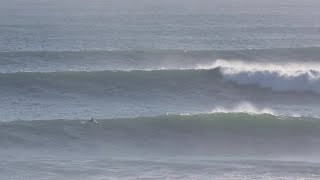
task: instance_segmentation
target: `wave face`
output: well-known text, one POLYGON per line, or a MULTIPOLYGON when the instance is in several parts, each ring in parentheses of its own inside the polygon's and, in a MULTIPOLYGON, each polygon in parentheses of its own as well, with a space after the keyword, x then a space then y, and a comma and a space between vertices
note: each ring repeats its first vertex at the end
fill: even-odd
POLYGON ((119 119, 98 120, 100 124, 89 124, 85 121, 77 120, 22 121, 16 121, 4 123, 0 123, 1 134, 0 139, 1 144, 0 148, 3 152, 7 149, 15 150, 23 147, 24 151, 35 149, 50 149, 54 152, 61 152, 73 150, 75 154, 82 151, 87 152, 94 148, 96 153, 103 153, 109 156, 126 153, 130 150, 130 155, 147 152, 153 155, 165 155, 182 156, 193 155, 210 156, 214 155, 225 156, 234 156, 238 157, 247 156, 276 157, 281 155, 284 157, 314 156, 319 155, 320 123, 319 119, 298 118, 290 117, 278 117, 273 115, 263 114, 229 113, 216 113, 212 114, 187 115, 168 115, 149 118, 119 119))

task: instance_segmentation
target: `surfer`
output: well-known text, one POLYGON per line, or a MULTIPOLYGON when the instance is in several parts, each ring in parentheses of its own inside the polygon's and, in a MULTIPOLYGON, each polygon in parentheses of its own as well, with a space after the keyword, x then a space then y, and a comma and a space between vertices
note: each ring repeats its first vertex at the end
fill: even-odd
POLYGON ((93 118, 92 116, 91 120, 87 121, 90 123, 99 123, 97 121, 93 119, 93 118))

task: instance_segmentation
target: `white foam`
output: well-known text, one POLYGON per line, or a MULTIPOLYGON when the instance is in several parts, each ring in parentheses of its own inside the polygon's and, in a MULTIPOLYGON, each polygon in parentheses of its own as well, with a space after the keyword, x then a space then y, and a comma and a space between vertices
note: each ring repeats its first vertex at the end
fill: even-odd
POLYGON ((316 79, 320 78, 320 63, 317 64, 313 63, 289 63, 291 64, 285 63, 266 63, 248 62, 236 60, 227 61, 222 59, 219 59, 210 64, 198 64, 196 68, 197 69, 208 69, 221 68, 224 73, 229 74, 237 74, 243 72, 273 72, 283 76, 299 76, 302 74, 308 73, 311 79, 312 78, 316 79))
POLYGON ((258 114, 265 114, 278 115, 272 109, 266 108, 259 108, 247 102, 243 102, 239 104, 238 104, 233 107, 229 108, 221 107, 216 107, 209 113, 241 113, 258 114))
POLYGON ((247 62, 241 61, 235 61, 217 60, 211 64, 203 65, 198 65, 196 69, 209 69, 220 68, 220 70, 225 79, 239 84, 257 84, 262 87, 266 87, 271 88, 276 91, 309 91, 320 92, 320 64, 313 63, 292 63, 288 64, 264 63, 247 62))

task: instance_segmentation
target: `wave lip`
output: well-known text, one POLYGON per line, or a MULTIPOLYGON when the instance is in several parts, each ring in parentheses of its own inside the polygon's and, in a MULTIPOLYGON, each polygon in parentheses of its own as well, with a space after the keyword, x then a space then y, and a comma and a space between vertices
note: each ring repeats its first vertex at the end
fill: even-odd
POLYGON ((235 83, 244 85, 251 84, 257 84, 262 87, 269 88, 275 91, 310 91, 320 93, 320 64, 314 63, 290 63, 286 64, 268 63, 262 63, 239 61, 235 61, 217 60, 210 64, 204 65, 198 65, 197 69, 214 69, 219 68, 225 80, 235 82, 235 83))

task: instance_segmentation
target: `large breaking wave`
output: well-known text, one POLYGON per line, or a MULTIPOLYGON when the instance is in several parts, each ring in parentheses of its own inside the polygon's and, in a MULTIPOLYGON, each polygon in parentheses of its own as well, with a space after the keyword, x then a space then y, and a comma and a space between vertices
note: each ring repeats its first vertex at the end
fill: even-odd
POLYGON ((221 86, 226 86, 231 83, 246 86, 256 85, 257 87, 266 88, 276 92, 309 92, 320 93, 320 72, 316 66, 308 68, 311 65, 294 65, 297 69, 291 68, 290 66, 285 68, 279 65, 261 64, 255 66, 244 62, 230 62, 218 60, 212 68, 204 69, 204 67, 199 67, 199 69, 171 70, 160 70, 144 71, 140 70, 126 71, 88 71, 50 72, 51 73, 38 72, 0 73, 1 84, 3 88, 8 87, 12 88, 41 90, 50 89, 55 89, 80 91, 84 91, 92 89, 105 91, 107 87, 115 89, 119 88, 126 88, 127 90, 140 88, 143 89, 151 88, 150 90, 157 88, 174 87, 184 89, 189 88, 190 90, 195 89, 202 88, 206 89, 221 86), (237 63, 241 64, 241 67, 238 67, 237 63))
POLYGON ((257 84, 263 87, 267 87, 271 88, 276 91, 308 91, 319 92, 320 86, 320 63, 297 63, 293 62, 281 63, 270 63, 266 62, 258 63, 254 62, 234 61, 218 60, 209 65, 199 65, 198 69, 211 69, 220 68, 220 71, 226 80, 232 81, 239 84, 257 84))
POLYGON ((232 82, 241 85, 257 85, 263 88, 269 88, 274 91, 284 92, 289 91, 320 92, 320 50, 316 47, 310 48, 269 49, 253 50, 221 50, 203 51, 163 50, 126 50, 62 52, 0 52, 0 68, 2 83, 10 82, 18 85, 24 82, 34 84, 37 82, 45 84, 53 87, 61 85, 62 81, 69 82, 68 85, 75 84, 86 83, 89 78, 92 84, 99 86, 102 84, 113 83, 120 80, 126 82, 130 87, 131 82, 139 82, 149 80, 157 81, 160 86, 162 81, 187 81, 191 87, 196 86, 203 81, 207 83, 215 83, 218 78, 222 79, 226 82, 232 82), (126 78, 130 78, 130 82, 127 82, 126 78))

